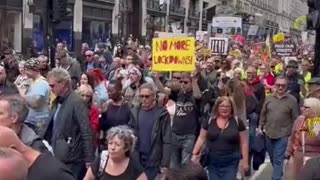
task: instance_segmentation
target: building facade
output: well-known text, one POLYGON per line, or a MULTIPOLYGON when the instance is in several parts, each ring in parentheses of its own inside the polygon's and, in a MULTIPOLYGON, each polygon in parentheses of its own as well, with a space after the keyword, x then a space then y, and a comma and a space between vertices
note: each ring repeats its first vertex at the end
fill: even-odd
POLYGON ((67 0, 67 9, 69 13, 63 21, 59 22, 51 22, 48 18, 50 15, 48 9, 48 1, 44 0, 34 0, 32 1, 24 0, 23 25, 24 25, 23 32, 24 32, 23 39, 23 48, 33 46, 39 52, 45 51, 47 45, 53 41, 47 41, 46 37, 54 37, 54 42, 64 42, 70 51, 79 51, 81 48, 81 42, 86 42, 93 48, 97 42, 106 42, 112 38, 112 32, 113 10, 115 4, 115 0, 67 0), (31 12, 31 7, 35 7, 33 9, 31 12))
POLYGON ((190 33, 195 34, 196 31, 200 29, 206 29, 206 13, 200 13, 203 8, 208 4, 208 0, 169 0, 167 4, 166 1, 158 0, 117 0, 115 1, 113 28, 113 36, 115 41, 121 41, 121 39, 129 37, 131 35, 143 43, 150 44, 154 33, 158 31, 163 32, 173 32, 190 33), (202 22, 200 25, 200 17, 202 15, 202 22))
POLYGON ((22 19, 24 15, 23 14, 23 2, 20 0, 0 0, 0 41, 1 39, 0 45, 0 49, 7 47, 14 48, 18 54, 22 51, 22 28, 23 24, 22 19))

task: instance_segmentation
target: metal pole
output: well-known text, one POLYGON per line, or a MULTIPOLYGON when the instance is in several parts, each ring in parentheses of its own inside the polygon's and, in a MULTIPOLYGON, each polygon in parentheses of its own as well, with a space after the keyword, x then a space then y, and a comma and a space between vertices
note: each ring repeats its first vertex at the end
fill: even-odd
POLYGON ((169 32, 169 23, 170 9, 170 0, 166 0, 166 21, 165 32, 169 32))
POLYGON ((200 9, 199 7, 200 11, 200 15, 199 26, 199 31, 202 31, 203 15, 203 9, 204 11, 203 6, 203 0, 201 0, 199 1, 200 5, 200 9))
POLYGON ((188 34, 188 26, 187 26, 189 14, 189 10, 190 0, 186 0, 186 8, 185 12, 186 10, 185 14, 184 27, 184 34, 188 34))
POLYGON ((48 38, 48 27, 49 29, 48 23, 49 23, 48 21, 49 15, 48 11, 49 7, 48 8, 49 0, 43 0, 42 9, 43 25, 43 38, 44 42, 43 47, 43 54, 47 55, 49 58, 50 59, 49 55, 48 38))
POLYGON ((320 77, 320 30, 316 30, 316 34, 315 49, 314 64, 313 77, 320 77))

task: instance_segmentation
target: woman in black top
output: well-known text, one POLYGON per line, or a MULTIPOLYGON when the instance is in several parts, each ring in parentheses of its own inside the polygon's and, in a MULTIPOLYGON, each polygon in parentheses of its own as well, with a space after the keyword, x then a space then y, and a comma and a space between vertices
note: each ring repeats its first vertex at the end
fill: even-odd
POLYGON ((105 134, 110 128, 121 125, 127 125, 130 119, 131 115, 131 113, 128 105, 124 100, 121 94, 122 85, 120 81, 115 80, 111 80, 113 81, 110 81, 107 88, 108 92, 108 94, 111 100, 107 105, 106 109, 102 112, 101 117, 99 121, 99 128, 100 136, 99 138, 100 150, 106 149, 102 145, 105 144, 105 134))
POLYGON ((218 98, 215 104, 213 110, 213 114, 216 115, 203 123, 201 131, 193 151, 192 161, 199 161, 202 147, 206 143, 207 148, 207 152, 206 156, 207 160, 207 165, 209 173, 209 180, 215 180, 217 179, 222 180, 235 180, 237 173, 240 160, 242 156, 242 162, 241 166, 244 171, 247 171, 249 168, 248 157, 248 138, 246 128, 243 121, 239 119, 235 116, 236 112, 235 106, 233 100, 229 97, 224 96, 218 98))
POLYGON ((99 157, 94 161, 92 165, 88 170, 84 180, 148 180, 140 164, 133 160, 130 156, 130 154, 133 149, 136 139, 132 130, 127 126, 118 126, 110 129, 107 134, 108 151, 103 151, 99 157))

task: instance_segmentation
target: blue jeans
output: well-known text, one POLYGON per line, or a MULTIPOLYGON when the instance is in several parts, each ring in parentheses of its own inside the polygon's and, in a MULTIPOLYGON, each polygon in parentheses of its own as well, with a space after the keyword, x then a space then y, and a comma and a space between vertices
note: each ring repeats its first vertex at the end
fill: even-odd
POLYGON ((177 135, 173 133, 172 134, 172 142, 171 140, 172 145, 172 149, 171 160, 170 164, 171 168, 178 168, 182 165, 189 162, 191 160, 192 152, 195 142, 196 138, 195 135, 177 135))
POLYGON ((283 175, 283 165, 285 158, 285 154, 288 142, 288 137, 284 137, 276 139, 272 139, 266 136, 266 148, 268 153, 270 157, 271 163, 273 167, 272 180, 281 180, 283 175))
POLYGON ((220 152, 209 152, 208 155, 208 166, 207 166, 209 174, 209 180, 235 180, 237 175, 239 163, 241 156, 240 151, 225 151, 220 152))

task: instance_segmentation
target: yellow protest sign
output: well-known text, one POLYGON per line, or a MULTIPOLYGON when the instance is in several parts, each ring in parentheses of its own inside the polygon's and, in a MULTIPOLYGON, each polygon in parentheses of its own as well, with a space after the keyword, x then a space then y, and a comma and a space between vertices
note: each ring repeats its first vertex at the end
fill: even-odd
POLYGON ((273 36, 273 42, 276 43, 282 43, 285 39, 285 34, 283 33, 279 33, 273 36))
POLYGON ((195 70, 195 64, 196 60, 195 53, 195 38, 191 37, 183 37, 179 38, 154 38, 152 44, 153 42, 152 53, 152 70, 161 72, 162 71, 189 71, 191 72, 195 70))
POLYGON ((309 136, 314 137, 318 136, 318 135, 320 131, 320 117, 315 117, 317 118, 308 119, 307 121, 309 136))

